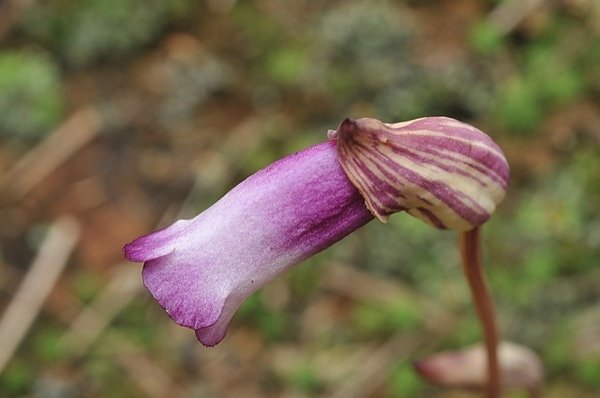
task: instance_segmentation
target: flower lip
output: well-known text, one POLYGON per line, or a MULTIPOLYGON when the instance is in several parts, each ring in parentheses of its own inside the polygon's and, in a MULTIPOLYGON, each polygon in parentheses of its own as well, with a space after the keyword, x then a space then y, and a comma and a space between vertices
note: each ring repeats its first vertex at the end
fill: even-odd
POLYGON ((123 250, 124 256, 129 260, 135 262, 143 262, 168 255, 174 251, 175 238, 183 233, 190 220, 179 220, 172 225, 148 234, 139 237, 133 241, 124 245, 123 250))

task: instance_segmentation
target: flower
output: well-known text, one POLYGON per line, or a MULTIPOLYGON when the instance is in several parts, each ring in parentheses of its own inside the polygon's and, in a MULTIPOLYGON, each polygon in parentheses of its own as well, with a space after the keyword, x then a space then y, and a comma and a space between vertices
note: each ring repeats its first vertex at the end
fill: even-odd
MULTIPOLYGON (((480 343, 460 350, 440 353, 413 363, 418 373, 424 378, 438 385, 450 387, 475 388, 484 388, 487 382, 485 371, 486 354, 484 348, 480 343)), ((544 371, 542 362, 534 352, 528 348, 508 341, 504 341, 499 344, 499 360, 503 384, 505 388, 529 390, 535 397, 542 386, 544 371)))
POLYGON ((245 298, 283 271, 326 248, 376 217, 384 223, 392 212, 405 211, 439 228, 469 230, 487 220, 504 195, 508 177, 508 166, 501 151, 488 136, 473 127, 449 118, 433 117, 395 124, 385 124, 374 119, 344 120, 336 131, 327 132, 330 140, 279 160, 240 183, 215 204, 193 219, 179 221, 167 228, 136 239, 124 247, 125 256, 132 261, 145 262, 142 273, 145 286, 176 323, 195 329, 198 340, 210 347, 221 341, 236 310, 245 298))
POLYGON ((244 299, 283 271, 326 248, 373 219, 361 196, 348 179, 337 160, 335 142, 328 141, 281 159, 243 181, 212 206, 193 219, 179 221, 167 228, 139 238, 124 247, 125 256, 132 261, 144 261, 143 280, 146 287, 174 321, 181 325, 195 329, 198 339, 207 346, 213 346, 223 339, 232 316, 244 299))

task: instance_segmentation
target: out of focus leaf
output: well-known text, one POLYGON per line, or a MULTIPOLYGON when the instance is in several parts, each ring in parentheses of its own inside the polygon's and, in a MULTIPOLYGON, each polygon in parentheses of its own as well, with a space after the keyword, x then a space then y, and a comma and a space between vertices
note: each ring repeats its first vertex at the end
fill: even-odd
POLYGON ((58 122, 62 112, 62 100, 58 70, 52 62, 46 57, 37 53, 8 51, 0 53, 0 136, 23 138, 38 138, 47 133, 58 122))
POLYGON ((71 2, 52 0, 41 6, 31 8, 24 18, 22 29, 28 34, 48 44, 59 53, 70 64, 76 66, 88 65, 95 61, 123 56, 140 47, 146 45, 157 37, 170 21, 183 17, 193 3, 183 0, 86 0, 71 2))
POLYGON ((496 53, 501 47, 503 43, 503 38, 502 34, 495 25, 487 21, 480 21, 471 28, 470 37, 471 44, 475 50, 483 54, 488 55, 496 53))

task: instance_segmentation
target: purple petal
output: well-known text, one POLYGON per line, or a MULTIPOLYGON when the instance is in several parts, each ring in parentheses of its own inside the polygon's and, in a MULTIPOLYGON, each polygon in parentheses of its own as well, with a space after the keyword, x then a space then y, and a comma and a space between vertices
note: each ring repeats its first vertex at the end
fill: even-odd
POLYGON ((362 197, 350 182, 337 161, 335 142, 325 142, 280 160, 243 181, 211 207, 192 220, 181 220, 169 227, 138 239, 125 246, 124 250, 127 258, 133 261, 144 261, 143 278, 145 285, 159 303, 177 323, 195 329, 199 340, 210 347, 222 340, 234 312, 245 298, 281 272, 331 245, 372 219, 362 197))
MULTIPOLYGON (((485 388, 487 384, 486 363, 486 356, 485 349, 481 343, 459 350, 440 353, 428 358, 422 359, 414 364, 417 371, 424 379, 441 386, 452 387, 485 388)), ((544 370, 542 362, 536 354, 527 347, 504 341, 498 347, 500 371, 503 385, 510 388, 523 388, 535 392, 540 390, 543 384, 544 370)))
POLYGON ((181 235, 189 221, 187 220, 179 220, 170 226, 147 235, 142 236, 130 243, 125 245, 123 249, 126 257, 131 261, 140 262, 146 261, 164 256, 171 253, 174 249, 174 243, 177 237, 181 235))

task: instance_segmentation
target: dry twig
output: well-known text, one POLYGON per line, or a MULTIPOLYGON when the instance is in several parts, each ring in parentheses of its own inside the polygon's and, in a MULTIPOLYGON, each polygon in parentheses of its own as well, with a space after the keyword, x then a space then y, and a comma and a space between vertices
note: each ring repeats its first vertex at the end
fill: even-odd
POLYGON ((118 265, 115 273, 105 288, 101 291, 93 302, 89 305, 81 309, 77 316, 71 321, 68 329, 61 338, 61 345, 67 347, 70 351, 81 355, 86 352, 89 347, 104 331, 117 314, 139 293, 141 289, 139 281, 139 270, 133 267, 129 267, 118 265))
POLYGON ((113 342, 117 344, 119 349, 115 356, 117 361, 127 372, 133 381, 137 384, 138 388, 145 393, 147 397, 156 398, 190 397, 190 393, 183 387, 174 382, 169 374, 144 353, 144 350, 125 337, 113 332, 112 336, 113 342))
POLYGON ((508 0, 500 3, 488 16, 489 21, 504 35, 506 35, 516 28, 520 23, 543 4, 545 0, 508 0))
POLYGON ((387 376, 394 365, 398 362, 399 358, 406 357, 412 353, 424 343, 424 337, 409 338, 399 333, 391 337, 378 348, 365 357, 361 367, 357 368, 355 372, 352 376, 347 378, 345 383, 337 387, 336 392, 331 396, 334 398, 353 398, 368 397, 372 396, 379 387, 384 384, 387 376))
POLYGON ((101 125, 101 119, 98 111, 90 107, 77 111, 36 147, 29 151, 16 165, 0 178, 0 189, 5 192, 3 200, 19 200, 24 196, 71 156, 88 143, 99 133, 101 125))
POLYGON ((50 228, 47 235, 17 292, 0 320, 0 373, 4 369, 16 350, 42 308, 43 304, 64 268, 71 253, 79 237, 79 228, 77 222, 72 217, 64 217, 55 222, 50 228))

